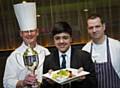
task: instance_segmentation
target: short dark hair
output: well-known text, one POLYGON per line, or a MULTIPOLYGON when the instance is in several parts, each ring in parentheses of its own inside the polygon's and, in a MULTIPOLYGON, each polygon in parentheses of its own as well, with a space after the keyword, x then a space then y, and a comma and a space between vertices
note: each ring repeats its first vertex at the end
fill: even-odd
POLYGON ((93 13, 89 15, 87 19, 87 20, 91 19, 100 18, 102 24, 105 23, 104 19, 103 18, 100 14, 94 13, 93 13))
POLYGON ((70 34, 71 37, 72 35, 72 29, 68 23, 63 21, 59 21, 61 22, 56 22, 53 27, 52 30, 52 34, 53 36, 60 33, 64 33, 62 32, 70 34))

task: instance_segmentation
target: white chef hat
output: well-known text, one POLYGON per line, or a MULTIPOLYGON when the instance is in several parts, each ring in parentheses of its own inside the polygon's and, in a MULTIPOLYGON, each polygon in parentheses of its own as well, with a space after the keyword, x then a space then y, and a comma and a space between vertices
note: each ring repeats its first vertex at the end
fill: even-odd
POLYGON ((36 3, 34 2, 26 2, 24 3, 15 4, 14 6, 15 14, 18 21, 19 25, 21 31, 26 31, 35 30, 37 28, 36 13, 36 3))

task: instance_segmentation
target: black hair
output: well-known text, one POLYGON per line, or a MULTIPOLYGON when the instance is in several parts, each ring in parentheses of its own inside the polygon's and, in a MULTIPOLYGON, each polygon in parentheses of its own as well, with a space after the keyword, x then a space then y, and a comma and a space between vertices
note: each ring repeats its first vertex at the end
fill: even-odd
POLYGON ((70 34, 71 37, 72 35, 72 29, 68 23, 67 22, 59 21, 61 22, 56 22, 53 27, 52 32, 52 34, 53 36, 60 33, 64 33, 62 32, 70 34))
POLYGON ((102 24, 106 23, 105 22, 103 18, 100 14, 94 13, 93 13, 89 15, 87 19, 87 20, 91 19, 100 18, 102 24))

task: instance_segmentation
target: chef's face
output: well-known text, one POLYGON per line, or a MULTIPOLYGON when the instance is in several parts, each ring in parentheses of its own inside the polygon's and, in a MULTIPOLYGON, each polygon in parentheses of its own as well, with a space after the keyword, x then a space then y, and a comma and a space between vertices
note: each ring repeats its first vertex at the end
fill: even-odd
POLYGON ((88 32, 90 36, 93 40, 101 40, 99 39, 103 38, 105 29, 105 24, 100 21, 102 20, 98 17, 93 19, 88 19, 87 23, 88 25, 88 32))
POLYGON ((20 31, 20 35, 27 46, 28 44, 32 45, 36 44, 37 38, 37 37, 39 34, 39 30, 37 28, 36 30, 24 31, 20 31))
POLYGON ((54 36, 54 42, 56 47, 57 47, 59 51, 63 52, 63 53, 67 51, 71 45, 72 40, 70 35, 67 33, 59 33, 55 35, 54 36))

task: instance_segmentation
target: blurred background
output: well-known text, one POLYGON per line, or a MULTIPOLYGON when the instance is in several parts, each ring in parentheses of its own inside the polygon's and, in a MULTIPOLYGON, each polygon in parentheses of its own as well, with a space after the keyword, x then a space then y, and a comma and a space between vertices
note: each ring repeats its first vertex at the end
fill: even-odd
MULTIPOLYGON (((86 18, 87 18, 89 13, 97 12, 98 13, 103 16, 106 22, 107 27, 107 34, 111 37, 120 40, 120 0, 25 0, 28 2, 36 2, 37 8, 37 23, 38 27, 40 30, 40 34, 38 38, 38 42, 42 45, 49 48, 49 49, 53 47, 54 47, 53 40, 51 34, 51 29, 53 24, 58 21, 67 21, 71 26, 73 30, 73 43, 72 43, 75 47, 80 48, 86 43, 90 40, 90 39, 87 33, 86 18)), ((13 4, 21 3, 24 0, 0 0, 0 72, 0 88, 3 88, 3 83, 2 85, 3 80, 4 70, 6 62, 6 60, 9 54, 16 48, 20 45, 22 41, 19 35, 19 27, 13 8, 13 4)))
MULTIPOLYGON (((38 27, 40 30, 40 34, 38 38, 38 42, 42 45, 46 47, 53 46, 53 41, 51 37, 51 28, 54 23, 58 21, 66 21, 70 24, 73 29, 73 44, 85 44, 88 40, 89 42, 89 37, 87 33, 86 24, 86 19, 89 13, 96 12, 102 15, 105 19, 107 27, 107 33, 109 36, 114 38, 120 40, 120 0, 25 0, 28 2, 36 2, 37 6, 37 21, 38 27)), ((19 28, 18 23, 16 19, 15 14, 13 10, 13 4, 20 3, 24 0, 0 0, 0 42, 0 51, 14 50, 17 47, 21 44, 21 39, 19 36, 19 28)))

